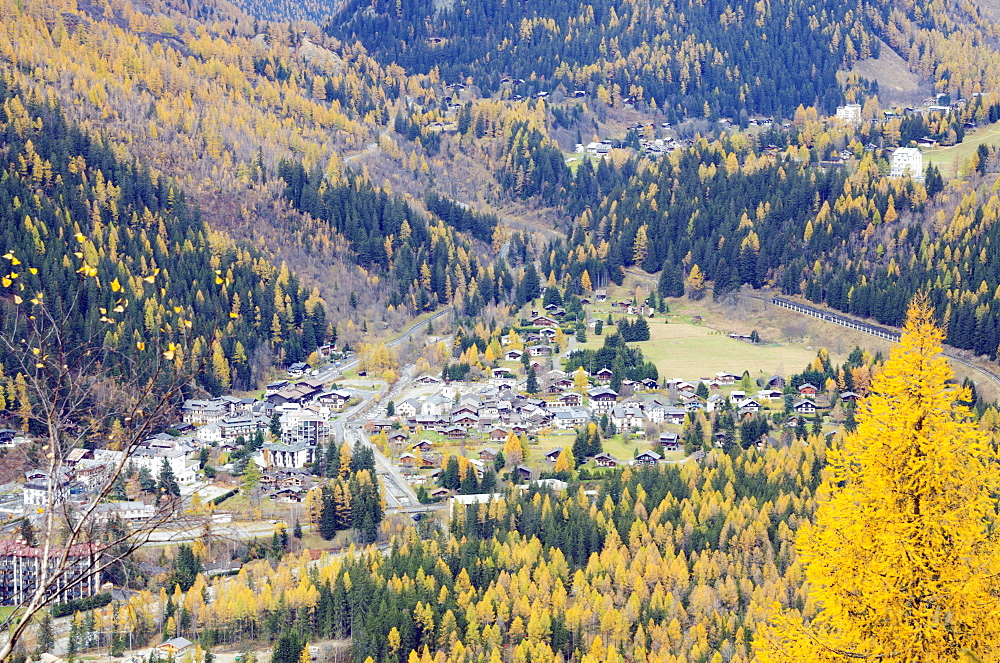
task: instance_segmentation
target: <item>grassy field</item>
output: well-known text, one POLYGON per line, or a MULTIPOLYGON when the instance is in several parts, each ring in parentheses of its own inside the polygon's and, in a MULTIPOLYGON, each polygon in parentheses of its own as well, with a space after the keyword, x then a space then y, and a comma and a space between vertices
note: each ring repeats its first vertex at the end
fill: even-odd
MULTIPOLYGON (((529 453, 526 465, 535 471, 546 471, 551 469, 545 458, 545 454, 554 449, 561 448, 571 449, 575 438, 575 431, 550 430, 541 432, 534 441, 529 442, 529 453)), ((653 448, 651 442, 641 437, 625 440, 620 434, 604 441, 603 449, 623 461, 633 458, 635 453, 653 448)), ((425 434, 412 439, 432 439, 435 452, 461 456, 462 452, 461 446, 458 442, 444 439, 438 434, 425 434)), ((479 451, 486 447, 502 450, 503 444, 492 444, 487 441, 469 439, 465 446, 465 457, 476 458, 479 451)), ((680 460, 684 458, 683 451, 667 454, 668 460, 680 460)))
MULTIPOLYGON (((642 349, 644 356, 656 365, 661 378, 694 379, 713 376, 717 372, 726 371, 739 375, 745 370, 754 378, 800 371, 815 358, 817 351, 801 344, 780 344, 754 345, 729 338, 727 333, 704 325, 691 323, 689 316, 678 315, 669 317, 667 324, 661 316, 650 321, 650 340, 632 344, 642 349)), ((583 347, 596 348, 603 344, 603 337, 592 336, 583 347)))
MULTIPOLYGON (((636 453, 652 449, 658 446, 641 436, 626 440, 623 435, 619 434, 603 440, 602 449, 624 462, 633 458, 636 453)), ((572 448, 576 433, 572 431, 555 431, 541 436, 536 457, 533 446, 532 452, 533 456, 529 463, 534 469, 544 465, 543 457, 545 452, 558 447, 572 448)), ((685 456, 683 451, 662 453, 666 460, 673 461, 683 460, 685 456)), ((679 432, 680 426, 671 428, 679 432)))
MULTIPOLYGON (((664 452, 660 450, 660 445, 641 436, 632 436, 632 439, 625 440, 623 435, 619 434, 603 441, 602 446, 603 450, 623 462, 627 462, 638 453, 649 450, 654 450, 664 456, 665 460, 672 461, 682 460, 685 456, 684 451, 670 452, 664 452)), ((676 432, 680 432, 680 427, 672 427, 676 432)))
POLYGON ((935 163, 944 176, 956 177, 958 167, 963 161, 974 153, 980 144, 994 145, 1000 144, 1000 121, 992 124, 981 127, 966 135, 963 142, 954 146, 929 149, 923 152, 925 164, 935 163))

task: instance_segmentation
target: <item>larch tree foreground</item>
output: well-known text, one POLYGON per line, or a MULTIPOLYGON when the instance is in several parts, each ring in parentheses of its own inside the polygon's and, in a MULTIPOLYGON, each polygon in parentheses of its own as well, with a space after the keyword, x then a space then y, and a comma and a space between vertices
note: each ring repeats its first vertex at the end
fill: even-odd
POLYGON ((901 342, 872 384, 872 392, 858 412, 858 427, 830 456, 829 474, 822 486, 815 523, 802 528, 796 542, 809 586, 804 617, 796 611, 777 612, 757 636, 754 649, 763 662, 871 660, 896 663, 957 661, 972 656, 995 661, 1000 655, 1000 548, 997 533, 998 464, 992 444, 969 417, 962 389, 948 384, 953 372, 940 354, 943 335, 925 298, 919 296, 911 303, 901 342))

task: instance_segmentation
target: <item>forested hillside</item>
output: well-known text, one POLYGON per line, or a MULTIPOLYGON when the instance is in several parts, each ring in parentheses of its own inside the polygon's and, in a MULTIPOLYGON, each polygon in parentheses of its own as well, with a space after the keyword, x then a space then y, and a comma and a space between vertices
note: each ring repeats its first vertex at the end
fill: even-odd
POLYGON ((438 73, 446 82, 471 83, 490 93, 500 90, 508 80, 525 79, 512 90, 524 96, 562 86, 567 91, 583 90, 603 101, 620 102, 625 99, 647 102, 672 114, 735 116, 742 112, 786 115, 802 102, 831 110, 843 97, 834 72, 857 59, 877 54, 878 44, 872 37, 888 12, 880 3, 848 4, 792 0, 733 7, 722 2, 690 2, 662 3, 603 0, 586 4, 562 0, 541 5, 529 2, 484 3, 459 0, 443 8, 432 0, 408 2, 354 0, 327 26, 329 33, 343 40, 359 39, 382 63, 396 62, 411 71, 438 73))
POLYGON ((1 7, 6 19, 0 23, 0 57, 9 76, 26 90, 37 89, 60 101, 66 113, 86 131, 102 134, 109 146, 175 179, 191 199, 199 203, 214 232, 231 233, 277 259, 285 259, 320 288, 333 310, 361 325, 361 315, 376 316, 387 293, 370 275, 355 266, 344 238, 330 228, 290 209, 281 197, 285 184, 276 174, 281 160, 301 161, 307 169, 338 178, 349 155, 364 151, 403 93, 422 98, 421 83, 396 67, 383 68, 361 52, 325 42, 314 24, 307 33, 253 19, 222 3, 202 3, 192 8, 186 3, 155 2, 141 12, 129 2, 113 2, 102 9, 72 2, 20 3, 12 1, 1 7), (356 310, 346 305, 351 291, 361 295, 365 306, 356 310))
POLYGON ((826 450, 823 438, 815 437, 784 450, 712 452, 704 463, 614 472, 593 498, 577 487, 563 496, 535 489, 455 512, 451 533, 423 541, 409 535, 397 541, 386 554, 376 550, 309 567, 307 558, 287 557, 277 569, 255 562, 234 578, 217 578, 207 604, 202 577, 186 595, 175 592, 172 605, 185 607, 183 618, 170 618, 152 608, 153 596, 140 594, 131 600, 130 623, 145 639, 161 631, 210 644, 238 641, 248 633, 275 640, 277 656, 287 656, 288 639, 352 638, 351 661, 457 661, 578 661, 592 663, 626 660, 672 661, 717 659, 743 662, 752 660, 750 645, 755 625, 772 602, 799 609, 803 607, 802 573, 791 544, 801 523, 811 517, 826 450))
POLYGON ((718 299, 746 284, 759 288, 768 285, 881 323, 900 325, 912 295, 925 290, 946 322, 949 344, 995 358, 999 341, 996 314, 1000 307, 1000 262, 995 251, 995 222, 1000 204, 992 188, 941 189, 932 176, 926 185, 910 180, 885 178, 886 163, 876 153, 863 153, 855 171, 811 168, 805 160, 785 158, 798 150, 793 147, 776 158, 762 157, 751 147, 723 141, 711 146, 705 143, 656 164, 629 161, 617 168, 602 161, 594 173, 588 165, 580 166, 568 189, 568 207, 582 208, 566 247, 555 244, 541 266, 582 293, 582 273, 621 283, 625 269, 634 266, 660 273, 660 293, 665 296, 704 295, 703 278, 714 282, 714 296, 718 299))
MULTIPOLYGON (((379 342, 420 313, 451 306, 455 313, 427 323, 442 340, 413 361, 416 374, 439 372, 453 381, 487 376, 503 365, 505 338, 523 352, 531 301, 566 310, 552 336, 553 366, 574 374, 574 388, 584 391, 588 372, 608 366, 614 389, 626 380, 660 379, 653 353, 626 344, 651 339, 649 319, 622 317, 604 343, 578 350, 562 366, 555 357, 586 340, 593 311, 582 300, 629 277, 659 280, 650 300, 664 307, 663 297, 730 299, 744 285, 799 297, 898 326, 917 294, 925 341, 912 342, 935 355, 938 331, 930 329, 935 314, 950 344, 996 360, 1000 344, 1000 151, 988 145, 1000 119, 1000 29, 972 5, 916 0, 0 0, 0 408, 27 428, 32 403, 16 367, 46 368, 41 347, 28 352, 10 340, 17 317, 10 313, 44 308, 68 319, 58 330, 81 352, 105 349, 109 364, 101 369, 122 376, 168 363, 197 382, 184 395, 256 389, 275 366, 305 360, 319 344, 345 342, 359 351, 359 368, 393 381, 414 371, 374 370, 396 361, 379 342), (920 77, 928 97, 921 108, 883 108, 877 84, 846 72, 857 62, 892 47, 920 77), (955 174, 929 167, 923 177, 888 177, 893 149, 919 144, 958 148, 955 174), (858 102, 858 117, 828 118, 844 102, 858 102)), ((756 660, 751 642, 776 604, 797 623, 825 608, 810 596, 795 542, 823 502, 840 455, 839 431, 866 430, 865 397, 872 384, 908 393, 906 365, 901 369, 859 349, 835 368, 825 350, 801 374, 788 376, 787 404, 805 380, 833 393, 858 391, 832 407, 849 410, 842 422, 831 415, 774 432, 765 416, 690 412, 679 436, 696 456, 651 468, 575 471, 568 451, 553 468, 570 481, 564 493, 536 484, 451 513, 440 531, 429 517, 414 529, 407 513, 385 516, 372 466, 332 469, 333 443, 313 466, 342 477, 304 498, 308 521, 328 541, 353 524, 366 543, 390 531, 403 531, 387 548, 323 559, 282 557, 288 534, 276 533, 269 561, 250 561, 236 576, 209 580, 192 572, 183 588, 162 587, 159 600, 144 591, 106 618, 149 645, 179 635, 209 647, 274 643, 273 663, 296 663, 307 641, 350 638, 350 658, 358 663, 697 661, 698 663, 747 663, 756 660)), ((927 378, 947 414, 939 431, 964 430, 984 451, 987 432, 996 434, 998 414, 978 397, 950 390, 946 369, 927 378)), ((447 487, 462 489, 457 459, 442 462, 447 487)), ((996 502, 986 489, 975 499, 991 519, 996 502)), ((526 370, 526 391, 540 392, 540 373, 526 370)), ((476 484, 473 465, 462 459, 464 477, 476 484)), ((183 552, 226 544, 208 539, 183 552)), ((913 457, 925 477, 924 450, 913 457)))
MULTIPOLYGON (((142 353, 184 341, 184 354, 175 358, 186 371, 207 364, 196 380, 216 395, 227 387, 251 388, 275 360, 301 360, 333 333, 318 295, 309 293, 287 269, 279 270, 255 252, 244 247, 210 245, 210 234, 197 205, 191 205, 177 183, 164 176, 154 176, 144 167, 116 156, 112 149, 68 123, 57 105, 41 101, 2 81, 0 85, 0 149, 4 155, 0 169, 0 240, 5 251, 4 306, 16 306, 16 299, 42 298, 58 318, 70 311, 72 324, 64 329, 68 346, 101 344, 124 366, 153 370, 155 362, 142 361, 142 353), (191 329, 178 324, 178 319, 189 320, 191 329), (130 298, 131 306, 121 305, 122 298, 130 298)), ((22 363, 5 344, 0 351, 0 364, 11 371, 22 363)), ((3 315, 6 325, 14 324, 13 316, 3 315)))
POLYGON ((343 40, 358 40, 383 63, 397 62, 409 71, 434 73, 449 83, 470 83, 487 93, 528 96, 561 88, 571 96, 578 89, 606 104, 638 103, 663 111, 670 118, 772 114, 788 116, 798 104, 813 105, 829 113, 845 97, 834 73, 858 60, 878 56, 882 39, 942 91, 965 96, 990 89, 1000 74, 1000 62, 994 49, 981 38, 997 37, 996 25, 983 18, 972 3, 951 6, 919 1, 903 7, 884 0, 853 4, 796 0, 741 5, 718 1, 657 3, 645 1, 609 0, 581 4, 565 0, 540 5, 528 2, 481 3, 459 0, 445 4, 427 0, 401 3, 390 0, 347 0, 345 8, 328 22, 325 30, 343 40))

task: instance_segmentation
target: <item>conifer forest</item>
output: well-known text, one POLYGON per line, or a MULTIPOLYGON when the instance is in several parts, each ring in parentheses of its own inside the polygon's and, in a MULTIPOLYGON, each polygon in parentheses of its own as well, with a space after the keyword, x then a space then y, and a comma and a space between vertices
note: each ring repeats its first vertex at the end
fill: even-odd
POLYGON ((552 0, 0 0, 0 662, 5 663, 581 663, 1000 662, 1000 14, 992 3, 918 0, 552 0))

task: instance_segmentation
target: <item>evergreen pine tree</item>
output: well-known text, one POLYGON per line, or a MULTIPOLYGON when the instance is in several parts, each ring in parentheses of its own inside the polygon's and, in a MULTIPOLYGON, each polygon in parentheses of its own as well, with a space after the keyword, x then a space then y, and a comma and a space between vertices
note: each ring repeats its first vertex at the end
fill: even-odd
POLYGON ((484 473, 483 478, 480 484, 479 492, 489 494, 496 492, 496 485, 497 479, 495 471, 491 468, 488 468, 484 473))
POLYGON ((602 439, 599 430, 595 427, 589 434, 587 446, 587 455, 592 457, 602 452, 602 439))
POLYGON ((327 478, 334 478, 339 476, 339 451, 335 441, 331 438, 327 445, 325 455, 325 471, 324 473, 327 478))
POLYGON ((526 391, 530 394, 536 394, 539 390, 539 386, 535 370, 532 366, 528 371, 526 386, 526 391))
POLYGON ((456 490, 460 487, 461 481, 459 474, 459 465, 457 456, 449 456, 445 466, 444 472, 442 473, 441 484, 444 488, 451 490, 456 490))
POLYGON ((323 486, 322 491, 322 505, 320 515, 318 530, 319 535, 325 540, 331 540, 338 529, 337 524, 337 514, 332 491, 328 486, 323 486))
POLYGON ((180 496, 180 491, 179 485, 171 468, 166 458, 163 458, 159 475, 157 487, 161 494, 172 496, 180 496))
POLYGON ((475 468, 470 463, 460 483, 459 493, 464 495, 475 494, 479 492, 479 483, 475 468))
POLYGON ((578 466, 584 464, 589 454, 589 445, 586 431, 583 429, 578 429, 572 448, 572 453, 578 466))

